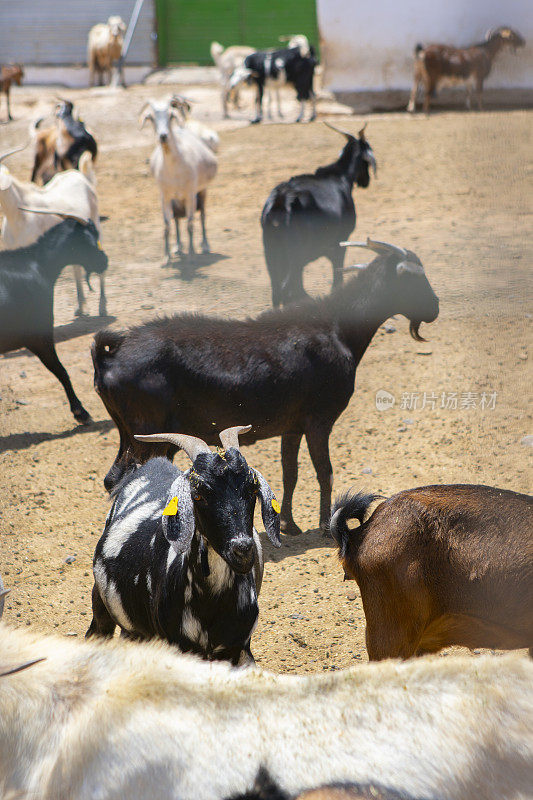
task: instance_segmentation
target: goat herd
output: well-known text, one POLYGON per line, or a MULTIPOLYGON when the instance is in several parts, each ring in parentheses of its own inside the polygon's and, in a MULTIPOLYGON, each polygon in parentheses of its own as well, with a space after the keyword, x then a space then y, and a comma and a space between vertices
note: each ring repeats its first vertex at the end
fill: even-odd
MULTIPOLYGON (((331 508, 330 432, 353 396, 357 366, 380 326, 394 314, 406 316, 413 339, 420 340, 419 326, 437 319, 440 303, 415 252, 377 239, 348 241, 356 220, 352 189, 367 186, 378 162, 363 128, 357 136, 339 130, 346 141, 338 158, 328 165, 278 184, 267 198, 260 218, 274 309, 245 320, 179 313, 124 330, 99 330, 91 346, 95 389, 119 431, 119 450, 103 482, 113 499, 93 560, 92 619, 83 644, 0 627, 0 798, 72 799, 253 800, 522 800, 533 797, 533 660, 518 654, 407 660, 451 646, 533 650, 533 560, 532 497, 506 490, 469 484, 432 485, 403 491, 389 499, 362 493, 342 495, 331 508), (257 622, 264 565, 261 540, 252 523, 257 502, 269 542, 279 548, 282 535, 301 535, 292 513, 300 443, 305 436, 320 489, 319 528, 335 540, 346 578, 358 581, 366 619, 366 641, 369 660, 399 659, 322 676, 290 677, 242 667, 254 665, 251 642, 257 622), (248 463, 240 446, 280 435, 284 494, 280 505, 264 475, 248 463), (303 289, 303 268, 321 255, 332 261, 333 283, 331 295, 312 300, 303 289), (345 247, 360 247, 374 256, 370 264, 343 268, 345 247), (179 449, 191 460, 185 472, 171 462, 179 449), (101 642, 119 628, 125 641, 101 642)), ((83 272, 100 276, 100 315, 106 315, 104 275, 108 261, 100 243, 100 223, 94 173, 98 145, 67 100, 59 102, 53 127, 31 126, 35 155, 31 182, 19 181, 1 164, 0 191, 5 249, 0 254, 0 353, 27 346, 62 383, 76 421, 91 424, 54 349, 53 286, 65 265, 76 265, 79 315, 84 313, 83 272)), ((149 100, 140 111, 140 124, 153 123, 157 139, 149 164, 162 196, 165 262, 194 255, 193 214, 200 211, 203 252, 209 249, 205 225, 206 189, 217 173, 219 135, 189 118, 189 101, 175 93, 165 100, 149 100), (182 248, 179 219, 187 218, 188 249, 182 248), (171 221, 177 234, 174 254, 169 244, 171 221)), ((267 77, 282 69, 297 88, 299 101, 313 100, 312 88, 302 89, 303 72, 292 78, 293 57, 315 59, 301 41, 290 41, 286 61, 274 50, 266 67, 244 51, 229 69, 216 42, 211 49, 223 77, 224 110, 242 80, 258 80, 258 118, 267 77)), ((0 582, 0 617, 7 591, 0 582)))

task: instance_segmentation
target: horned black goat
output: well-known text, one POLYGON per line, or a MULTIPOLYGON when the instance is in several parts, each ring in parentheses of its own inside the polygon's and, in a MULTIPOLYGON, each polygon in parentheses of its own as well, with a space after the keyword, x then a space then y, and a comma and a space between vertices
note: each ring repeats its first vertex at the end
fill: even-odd
POLYGON ((66 265, 75 263, 84 266, 88 283, 90 273, 95 272, 100 274, 107 268, 108 260, 100 245, 98 232, 93 222, 69 218, 47 231, 33 244, 26 247, 0 252, 0 354, 25 347, 37 356, 45 366, 56 376, 63 386, 75 419, 85 425, 92 420, 74 392, 70 379, 56 353, 53 334, 53 300, 55 283, 61 271, 66 265))
POLYGON ((268 197, 261 215, 265 259, 271 282, 273 307, 306 297, 303 282, 304 267, 322 255, 331 261, 333 272, 333 288, 343 283, 344 251, 338 243, 348 238, 355 226, 356 215, 352 192, 354 183, 366 189, 370 180, 369 168, 377 169, 375 156, 362 128, 357 137, 339 130, 348 139, 338 159, 329 165, 319 168, 312 174, 297 175, 275 187, 268 197))
POLYGON ((284 493, 280 518, 284 533, 300 533, 292 517, 292 499, 297 480, 298 454, 301 438, 305 435, 320 487, 320 524, 325 529, 329 522, 332 476, 328 442, 334 423, 346 407, 354 390, 356 368, 378 327, 393 314, 403 314, 411 321, 410 332, 417 339, 420 322, 431 322, 438 316, 438 300, 415 253, 392 245, 369 240, 363 244, 379 254, 348 283, 328 297, 307 301, 298 306, 267 312, 256 319, 230 320, 186 314, 155 320, 127 331, 99 331, 92 344, 95 387, 120 432, 119 452, 103 483, 110 490, 133 462, 143 462, 155 454, 173 457, 177 449, 171 445, 148 445, 135 441, 134 434, 173 429, 196 435, 212 444, 216 441, 214 430, 238 424, 238 417, 248 416, 253 430, 241 438, 244 444, 280 435, 284 493))
POLYGON ((262 548, 252 522, 256 500, 260 498, 263 522, 268 536, 275 546, 280 546, 279 506, 267 482, 259 472, 250 468, 240 451, 238 436, 250 428, 238 426, 220 432, 223 450, 213 454, 205 442, 195 437, 173 434, 160 434, 136 437, 143 441, 166 442, 185 451, 194 465, 185 474, 164 458, 154 458, 127 475, 114 492, 115 500, 94 555, 93 619, 86 635, 112 636, 117 623, 126 637, 144 639, 157 636, 177 645, 183 652, 193 652, 210 659, 226 659, 235 664, 251 663, 250 639, 258 618, 258 599, 263 573, 262 548))
POLYGON ((56 169, 61 170, 72 168, 78 168, 80 157, 86 150, 90 153, 94 162, 97 155, 97 145, 95 139, 87 130, 83 122, 73 116, 73 102, 63 99, 56 109, 56 116, 58 120, 58 132, 54 159, 56 169))

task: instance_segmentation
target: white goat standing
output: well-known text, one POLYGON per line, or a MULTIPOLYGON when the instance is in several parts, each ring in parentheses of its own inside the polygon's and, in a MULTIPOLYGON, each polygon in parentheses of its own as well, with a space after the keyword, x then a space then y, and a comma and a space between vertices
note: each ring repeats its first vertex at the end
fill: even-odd
POLYGON ((436 800, 527 800, 533 786, 533 660, 522 655, 434 658, 364 664, 341 672, 302 676, 279 675, 253 668, 241 670, 180 655, 163 643, 82 643, 35 635, 0 624, 0 796, 44 800, 119 800, 147 800, 222 800, 251 786, 261 764, 284 791, 291 793, 334 781, 374 782, 412 797, 436 800), (43 658, 47 659, 21 671, 19 667, 43 658))
POLYGON ((237 86, 233 89, 229 86, 230 79, 236 69, 244 67, 244 58, 256 51, 251 47, 238 45, 229 47, 225 49, 220 43, 213 41, 210 48, 211 56, 219 71, 220 80, 222 89, 222 99, 223 117, 228 119, 228 103, 231 98, 235 107, 239 109, 239 87, 237 86))
POLYGON ((169 245, 169 229, 171 218, 175 220, 176 237, 177 243, 176 254, 183 255, 179 227, 179 218, 186 217, 189 240, 189 255, 194 255, 193 232, 194 211, 200 210, 202 230, 202 253, 209 253, 205 222, 205 205, 207 186, 217 173, 217 159, 212 149, 194 132, 186 126, 182 126, 183 115, 170 98, 162 101, 150 100, 144 105, 139 121, 142 128, 148 119, 153 123, 159 141, 150 158, 151 171, 160 188, 164 227, 164 238, 166 265, 172 261, 169 245), (172 125, 172 119, 177 121, 177 125, 172 125))
MULTIPOLYGON (((94 188, 82 172, 85 161, 90 162, 91 158, 90 153, 84 153, 80 159, 80 170, 68 170, 57 174, 43 187, 21 181, 15 178, 4 165, 0 163, 0 209, 4 215, 1 232, 6 247, 13 249, 27 246, 33 243, 47 230, 60 223, 63 219, 57 214, 71 214, 78 217, 92 220, 100 234, 100 223, 97 196, 94 188), (23 210, 30 208, 37 211, 23 210)), ((85 297, 83 289, 83 269, 78 265, 73 265, 77 291, 78 307, 75 313, 79 317, 85 314, 85 297)), ((107 316, 105 289, 105 278, 103 274, 98 276, 100 281, 99 315, 107 316)), ((13 153, 24 148, 17 147, 0 155, 0 162, 13 153)))

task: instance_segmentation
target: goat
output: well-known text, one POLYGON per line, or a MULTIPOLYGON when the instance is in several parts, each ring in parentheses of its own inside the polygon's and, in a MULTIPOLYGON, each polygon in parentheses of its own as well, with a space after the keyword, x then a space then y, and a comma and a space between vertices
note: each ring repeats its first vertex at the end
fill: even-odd
POLYGON ((364 245, 379 254, 358 276, 328 297, 263 314, 256 319, 240 321, 185 314, 154 320, 129 331, 102 331, 96 334, 92 347, 95 387, 120 433, 120 447, 114 463, 103 482, 110 490, 132 462, 142 462, 155 453, 172 458, 177 448, 141 445, 132 436, 136 432, 150 433, 167 427, 193 434, 213 445, 216 440, 212 429, 238 424, 237 416, 247 415, 254 429, 242 437, 245 444, 280 435, 284 492, 281 514, 282 531, 293 535, 301 532, 292 518, 292 499, 297 480, 298 452, 304 433, 320 487, 320 524, 325 529, 329 523, 332 477, 328 448, 329 436, 335 422, 347 405, 354 390, 355 370, 378 327, 396 312, 411 319, 410 332, 416 339, 421 321, 431 322, 438 316, 438 300, 415 253, 395 246, 370 240, 364 245))
POLYGON ((297 99, 300 103, 300 110, 296 122, 300 122, 303 118, 305 109, 305 102, 310 101, 312 105, 312 112, 309 121, 313 121, 316 117, 316 99, 313 87, 313 79, 315 67, 318 63, 312 46, 308 46, 307 55, 302 55, 302 47, 301 43, 297 46, 275 50, 257 51, 247 56, 244 60, 243 67, 235 69, 228 86, 232 90, 244 81, 255 83, 257 88, 256 107, 256 117, 251 121, 258 124, 262 119, 262 103, 264 91, 266 84, 270 88, 275 84, 279 86, 288 83, 293 85, 297 93, 297 99))
POLYGON ((254 663, 250 648, 250 638, 257 623, 259 594, 263 572, 262 548, 252 522, 256 498, 260 498, 263 519, 267 534, 274 545, 280 547, 279 506, 267 482, 259 472, 249 468, 239 449, 238 435, 250 429, 238 426, 221 432, 220 437, 224 450, 214 454, 202 439, 176 434, 160 434, 136 437, 141 441, 170 443, 186 452, 194 465, 185 474, 164 458, 151 459, 125 478, 114 493, 115 500, 94 555, 93 619, 86 635, 112 636, 118 623, 126 637, 145 639, 157 636, 177 645, 182 652, 193 652, 211 660, 226 659, 235 664, 254 663))
POLYGON ((355 227, 356 215, 352 194, 354 183, 366 189, 370 180, 369 167, 377 168, 374 153, 364 134, 365 127, 359 131, 359 139, 324 123, 346 137, 347 141, 338 159, 330 165, 318 168, 314 174, 297 175, 278 185, 272 190, 262 210, 261 221, 265 259, 271 282, 273 307, 306 297, 303 282, 303 270, 306 265, 322 255, 327 256, 332 263, 334 288, 343 283, 344 250, 338 243, 346 239, 355 227))
POLYGON ((99 23, 91 28, 88 37, 89 86, 94 86, 97 73, 99 85, 103 85, 105 72, 108 76, 108 82, 111 83, 112 64, 117 63, 118 76, 122 86, 126 86, 121 58, 123 49, 126 26, 120 16, 110 16, 106 23, 99 23))
POLYGON ((278 783, 273 780, 265 768, 261 766, 251 790, 244 793, 232 795, 228 800, 417 800, 411 795, 381 788, 375 784, 369 784, 337 783, 306 791, 293 796, 281 789, 278 783))
POLYGON ((10 92, 13 82, 20 87, 23 77, 24 79, 24 72, 21 64, 10 64, 0 66, 0 93, 4 93, 6 97, 7 113, 7 121, 11 121, 13 119, 10 108, 10 92))
POLYGON ((210 50, 211 56, 219 71, 221 86, 221 92, 223 116, 225 119, 229 117, 228 110, 228 105, 231 100, 237 109, 239 106, 239 87, 237 84, 232 90, 230 87, 230 80, 235 70, 242 68, 244 64, 245 57, 255 52, 254 48, 245 46, 231 46, 225 49, 219 42, 212 41, 210 50))
POLYGON ((339 552, 346 576, 358 582, 367 622, 366 641, 369 659, 404 658, 437 651, 451 645, 510 649, 528 647, 533 656, 533 498, 494 487, 458 484, 426 486, 401 492, 379 505, 366 522, 366 512, 376 496, 360 494, 340 498, 334 506, 330 529, 339 546, 339 552), (350 532, 345 523, 350 519, 358 519, 361 526, 350 532))
POLYGON ((217 169, 217 159, 211 148, 189 128, 182 126, 183 116, 171 99, 162 101, 149 100, 142 109, 140 120, 141 128, 149 119, 153 124, 159 141, 150 158, 151 171, 159 187, 164 221, 164 241, 166 265, 171 264, 171 256, 169 244, 169 232, 170 220, 174 217, 177 243, 176 254, 183 255, 179 226, 179 219, 186 216, 189 241, 189 256, 194 255, 193 232, 193 220, 195 211, 199 209, 202 228, 202 253, 210 253, 205 224, 205 207, 207 187, 216 175, 217 169), (172 126, 173 119, 177 120, 178 126, 172 126))
POLYGON ((236 671, 228 664, 203 662, 191 655, 179 655, 164 642, 81 642, 37 634, 0 625, 0 794, 51 800, 74 798, 81 800, 147 800, 218 800, 248 790, 262 764, 282 790, 290 794, 337 781, 384 785, 396 792, 428 800, 526 800, 533 784, 533 738, 531 734, 533 661, 517 654, 361 664, 347 671, 303 676, 278 675, 255 668, 236 671))
POLYGON ((180 95, 173 94, 169 101, 170 107, 178 110, 181 120, 179 116, 174 117, 182 127, 186 127, 198 136, 215 154, 218 152, 220 141, 218 134, 212 129, 195 119, 190 118, 191 105, 190 101, 180 95))
POLYGON ((457 48, 449 45, 437 44, 426 46, 419 44, 415 47, 414 81, 407 109, 410 113, 415 111, 417 95, 420 85, 424 88, 423 110, 429 114, 430 100, 443 85, 465 85, 467 91, 466 98, 466 107, 470 110, 472 90, 475 90, 478 108, 482 110, 482 97, 483 83, 490 73, 494 59, 503 48, 511 46, 514 50, 525 45, 524 39, 515 31, 508 27, 501 27, 487 32, 485 41, 465 48, 457 48))
MULTIPOLYGON (((25 183, 14 178, 6 167, 0 164, 0 207, 4 215, 1 232, 5 245, 11 248, 24 247, 36 241, 45 231, 58 224, 64 212, 85 219, 91 219, 99 231, 100 225, 96 192, 83 173, 77 170, 71 170, 55 175, 45 187, 39 187, 32 183, 25 183)), ((82 272, 79 265, 74 265, 74 274, 76 282, 78 306, 75 312, 76 317, 85 314, 85 299, 82 282, 82 272)), ((100 286, 99 313, 102 317, 107 315, 107 308, 105 292, 105 275, 99 274, 100 286)), ((0 155, 0 162, 13 153, 24 148, 17 147, 0 155)), ((79 162, 82 169, 85 155, 79 162)))
POLYGON ((30 126, 30 136, 34 141, 34 161, 31 178, 32 182, 42 181, 43 186, 58 172, 73 168, 78 169, 84 174, 93 186, 97 183, 93 169, 97 154, 97 146, 96 141, 79 118, 75 118, 73 114, 73 102, 66 100, 62 100, 56 107, 56 125, 46 129, 38 130, 43 118, 38 120, 30 126))
POLYGON ((84 425, 92 421, 90 416, 81 404, 74 391, 67 373, 56 353, 53 335, 53 303, 54 285, 61 271, 75 256, 86 271, 87 281, 91 272, 100 273, 107 268, 107 258, 100 245, 96 227, 91 220, 68 219, 45 232, 34 244, 14 250, 0 251, 0 354, 25 347, 37 356, 46 368, 50 370, 62 384, 68 399, 71 411, 77 421, 84 425))

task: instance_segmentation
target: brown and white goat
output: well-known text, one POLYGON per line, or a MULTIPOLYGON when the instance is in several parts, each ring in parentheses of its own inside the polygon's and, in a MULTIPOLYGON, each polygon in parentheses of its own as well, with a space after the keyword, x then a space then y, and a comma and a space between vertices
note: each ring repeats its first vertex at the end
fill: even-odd
POLYGON ((427 486, 403 491, 380 504, 365 522, 368 507, 378 496, 361 494, 340 497, 334 506, 330 529, 339 546, 340 558, 347 578, 357 580, 366 617, 366 644, 370 660, 401 658, 436 652, 445 646, 458 645, 474 648, 529 648, 533 656, 533 497, 483 485, 456 484, 427 486), (347 520, 358 519, 361 526, 349 531, 347 520))
POLYGON ((429 114, 430 98, 444 85, 464 85, 467 91, 466 106, 470 109, 472 90, 475 90, 478 108, 482 109, 482 95, 483 83, 490 73, 495 56, 507 46, 515 50, 525 44, 524 39, 515 31, 508 27, 501 27, 487 32, 485 41, 466 48, 461 48, 440 44, 432 44, 426 47, 418 43, 415 50, 414 81, 407 110, 411 113, 415 111, 418 90, 421 84, 424 90, 423 109, 429 114))
POLYGON ((126 29, 126 25, 120 16, 110 16, 106 23, 100 23, 92 27, 89 33, 88 40, 89 85, 94 86, 97 72, 100 86, 104 83, 104 73, 108 74, 108 83, 111 83, 111 76, 113 64, 117 65, 122 86, 126 86, 121 59, 126 29))
POLYGON ((7 122, 13 119, 10 108, 10 90, 13 83, 16 83, 19 87, 24 76, 23 68, 21 64, 10 64, 0 66, 0 93, 4 93, 6 96, 7 112, 7 122))

